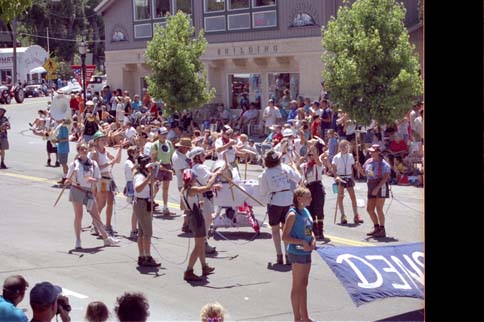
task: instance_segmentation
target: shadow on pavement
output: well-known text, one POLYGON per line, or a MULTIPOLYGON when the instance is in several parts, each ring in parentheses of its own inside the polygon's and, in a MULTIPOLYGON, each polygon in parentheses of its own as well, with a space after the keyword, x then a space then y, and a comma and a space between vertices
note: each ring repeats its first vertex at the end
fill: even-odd
POLYGON ((272 235, 271 234, 266 232, 260 233, 258 235, 254 232, 250 232, 236 231, 235 232, 227 231, 222 233, 218 231, 216 231, 213 238, 218 241, 221 240, 237 240, 241 239, 244 240, 265 239, 271 239, 272 235))
POLYGON ((72 249, 67 252, 70 254, 75 254, 73 255, 80 254, 95 254, 102 251, 105 246, 99 246, 95 247, 87 248, 76 249, 72 249))
POLYGON ((165 275, 167 274, 165 273, 159 274, 160 269, 161 270, 165 270, 167 268, 159 267, 151 267, 141 266, 137 266, 136 268, 139 272, 140 273, 144 275, 151 275, 154 277, 159 277, 165 275))
POLYGON ((376 321, 377 322, 392 321, 390 322, 397 321, 404 321, 408 322, 413 321, 424 321, 424 309, 419 309, 421 310, 417 310, 408 312, 398 315, 390 317, 389 317, 376 321))
POLYGON ((371 240, 375 240, 380 243, 398 242, 399 240, 393 237, 373 237, 371 236, 364 239, 367 241, 371 240))

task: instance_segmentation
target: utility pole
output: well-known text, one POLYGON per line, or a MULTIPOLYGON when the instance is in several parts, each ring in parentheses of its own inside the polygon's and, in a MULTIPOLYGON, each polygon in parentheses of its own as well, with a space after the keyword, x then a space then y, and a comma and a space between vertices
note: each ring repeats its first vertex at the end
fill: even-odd
POLYGON ((50 51, 49 36, 49 29, 48 27, 46 28, 47 32, 47 47, 48 57, 50 57, 50 51))
POLYGON ((16 38, 17 34, 16 32, 17 22, 15 17, 12 21, 12 28, 13 48, 13 79, 12 77, 13 84, 12 82, 13 85, 17 84, 17 52, 16 47, 17 49, 16 38))

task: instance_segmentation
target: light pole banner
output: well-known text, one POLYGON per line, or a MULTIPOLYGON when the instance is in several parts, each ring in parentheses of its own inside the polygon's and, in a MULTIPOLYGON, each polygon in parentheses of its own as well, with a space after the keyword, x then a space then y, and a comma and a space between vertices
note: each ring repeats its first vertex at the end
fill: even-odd
POLYGON ((323 258, 346 289, 357 306, 379 298, 392 297, 405 297, 424 298, 424 260, 423 243, 416 243, 376 247, 322 247, 317 249, 318 254, 323 258))
MULTIPOLYGON (((71 70, 73 71, 75 79, 77 80, 79 84, 83 85, 82 76, 82 65, 71 65, 71 70)), ((91 76, 95 73, 96 65, 86 65, 86 89, 89 84, 91 76)))

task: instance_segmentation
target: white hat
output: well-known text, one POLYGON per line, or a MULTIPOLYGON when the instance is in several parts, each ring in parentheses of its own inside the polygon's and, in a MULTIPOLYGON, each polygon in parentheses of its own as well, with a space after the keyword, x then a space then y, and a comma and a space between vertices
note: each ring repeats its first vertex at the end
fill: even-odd
POLYGON ((86 106, 94 106, 94 102, 91 100, 90 100, 86 102, 86 106))
POLYGON ((285 129, 284 129, 283 133, 283 137, 295 136, 294 135, 294 133, 292 129, 287 128, 285 129))
POLYGON ((201 154, 205 152, 205 150, 201 147, 195 147, 195 148, 189 151, 186 155, 189 159, 193 159, 196 156, 201 154))
POLYGON ((167 134, 168 132, 167 128, 165 127, 161 127, 160 129, 159 127, 158 133, 162 135, 167 134))

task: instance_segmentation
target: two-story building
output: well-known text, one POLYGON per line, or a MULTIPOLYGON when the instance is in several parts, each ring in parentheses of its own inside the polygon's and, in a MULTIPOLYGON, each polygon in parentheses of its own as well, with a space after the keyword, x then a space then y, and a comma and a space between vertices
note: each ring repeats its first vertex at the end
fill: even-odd
MULTIPOLYGON (((112 88, 122 88, 140 94, 146 86, 145 78, 151 71, 144 58, 147 42, 151 40, 155 26, 167 24, 164 17, 167 11, 174 15, 179 9, 190 15, 197 33, 204 28, 208 46, 202 58, 206 65, 210 84, 216 88, 215 102, 221 102, 232 108, 240 108, 240 101, 245 96, 252 102, 261 102, 263 108, 269 98, 280 101, 284 89, 289 89, 291 99, 301 96, 316 99, 320 94, 321 71, 324 67, 322 62, 321 27, 326 24, 332 16, 336 16, 338 7, 342 5, 343 0, 103 0, 95 10, 104 17, 106 38, 105 52, 108 81, 112 88)), ((404 0, 407 14, 405 23, 411 32, 411 41, 415 43, 422 64, 423 50, 423 29, 419 21, 418 0, 404 0)))

